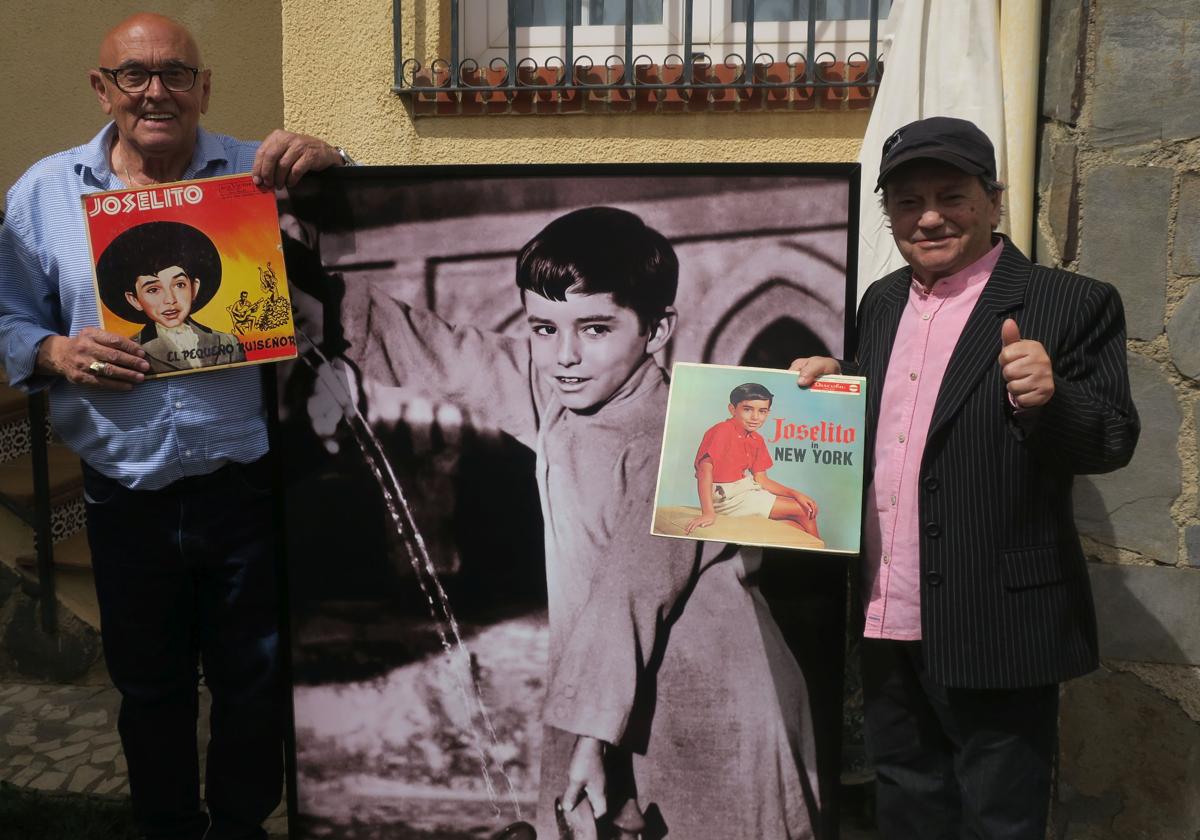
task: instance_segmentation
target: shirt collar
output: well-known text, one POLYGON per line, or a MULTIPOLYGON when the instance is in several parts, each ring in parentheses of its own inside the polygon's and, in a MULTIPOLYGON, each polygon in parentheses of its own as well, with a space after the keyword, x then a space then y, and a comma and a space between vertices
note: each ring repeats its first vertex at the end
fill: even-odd
POLYGON ((729 417, 726 421, 732 428, 738 437, 747 438, 751 438, 758 433, 756 432, 746 430, 742 424, 735 417, 729 417))
MULTIPOLYGON (((84 179, 90 181, 102 189, 107 189, 115 174, 112 170, 110 162, 110 152, 116 129, 115 122, 110 122, 90 141, 83 147, 75 165, 76 172, 84 179)), ((228 156, 218 136, 197 127, 197 140, 192 159, 182 179, 186 180, 198 177, 213 164, 228 162, 228 156)))
POLYGON ((952 297, 969 288, 986 283, 995 267, 1003 250, 1005 242, 1003 236, 998 236, 992 248, 979 259, 959 271, 936 282, 931 290, 926 290, 914 273, 911 280, 912 291, 922 297, 952 297))
POLYGON ((626 407, 639 408, 644 405, 643 395, 663 386, 665 382, 665 373, 652 355, 647 355, 629 377, 605 403, 592 409, 582 412, 571 410, 571 413, 581 417, 599 417, 606 420, 620 416, 620 411, 626 407))

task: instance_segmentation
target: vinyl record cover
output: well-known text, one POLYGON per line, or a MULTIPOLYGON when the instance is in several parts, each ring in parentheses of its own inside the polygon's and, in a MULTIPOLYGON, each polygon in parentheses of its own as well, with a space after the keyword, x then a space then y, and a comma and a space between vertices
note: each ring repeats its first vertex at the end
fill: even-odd
POLYGON ((248 175, 161 184, 82 196, 90 246, 101 327, 140 343, 151 366, 147 378, 295 358, 296 344, 274 192, 257 187, 248 175))
POLYGON ((859 552, 863 481, 862 469, 866 384, 862 377, 834 376, 820 378, 810 389, 798 388, 795 373, 776 369, 681 363, 673 367, 652 529, 654 535, 772 547, 851 554, 859 552))

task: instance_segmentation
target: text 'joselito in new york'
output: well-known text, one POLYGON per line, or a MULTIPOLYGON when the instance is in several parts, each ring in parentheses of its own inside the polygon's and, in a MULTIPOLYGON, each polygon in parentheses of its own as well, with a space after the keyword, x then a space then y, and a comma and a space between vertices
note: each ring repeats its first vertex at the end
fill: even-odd
POLYGON ((808 441, 811 448, 776 446, 774 450, 774 461, 778 461, 849 466, 853 465, 853 453, 820 446, 824 444, 853 444, 856 439, 856 429, 837 423, 822 421, 818 424, 793 423, 779 417, 775 422, 774 436, 768 441, 773 444, 783 440, 808 441))

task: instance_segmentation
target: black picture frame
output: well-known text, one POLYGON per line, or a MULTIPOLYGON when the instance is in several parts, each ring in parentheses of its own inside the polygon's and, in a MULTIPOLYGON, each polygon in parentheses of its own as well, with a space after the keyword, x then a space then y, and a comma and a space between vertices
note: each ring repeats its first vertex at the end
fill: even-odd
MULTIPOLYGON (((280 466, 281 577, 285 603, 282 641, 294 716, 287 740, 290 837, 483 837, 516 817, 508 812, 486 825, 487 807, 461 809, 451 795, 413 805, 381 795, 370 808, 344 783, 351 777, 431 778, 437 774, 411 768, 421 748, 454 767, 472 747, 439 742, 385 756, 388 735, 369 736, 370 723, 326 738, 307 724, 315 691, 344 697, 343 721, 370 716, 350 695, 363 684, 394 692, 386 677, 401 667, 442 657, 437 635, 419 613, 425 600, 393 562, 402 541, 388 533, 386 508, 347 430, 316 434, 310 401, 319 367, 345 347, 339 313, 347 297, 373 287, 462 324, 464 314, 483 321, 481 327, 513 331, 520 298, 511 276, 517 250, 549 220, 578 207, 605 204, 632 210, 671 241, 680 259, 680 325, 662 359, 785 367, 791 357, 820 353, 844 358, 853 355, 856 298, 859 174, 858 164, 709 163, 366 167, 339 168, 302 181, 280 204, 301 359, 276 366, 268 380, 277 397, 272 443, 280 466), (337 814, 319 812, 314 784, 336 788, 342 778, 337 814), (708 312, 703 330, 687 333, 690 310, 708 312), (793 317, 791 308, 821 311, 824 323, 793 317), (705 277, 702 295, 684 291, 697 276, 705 277), (712 261, 706 274, 697 270, 702 258, 712 261), (797 269, 818 272, 812 282, 797 269)), ((425 538, 469 635, 510 623, 536 635, 536 600, 545 596, 532 455, 461 413, 439 411, 402 391, 367 393, 366 418, 390 429, 385 446, 425 538), (499 519, 524 523, 505 535, 509 553, 526 559, 482 564, 488 526, 470 526, 481 505, 456 495, 478 475, 502 475, 507 490, 499 519)), ((813 714, 824 719, 816 731, 823 825, 836 824, 846 590, 846 558, 813 558, 805 569, 784 552, 768 555, 761 576, 779 590, 771 603, 808 680, 813 714), (812 620, 794 614, 800 605, 814 606, 812 620)), ((389 712, 377 707, 378 727, 389 712)))

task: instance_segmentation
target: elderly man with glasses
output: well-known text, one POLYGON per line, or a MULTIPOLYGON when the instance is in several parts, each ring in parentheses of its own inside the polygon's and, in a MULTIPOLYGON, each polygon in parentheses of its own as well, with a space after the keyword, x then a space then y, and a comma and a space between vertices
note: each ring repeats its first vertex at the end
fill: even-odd
POLYGON ((248 172, 264 187, 291 185, 307 172, 349 162, 343 152, 316 138, 277 130, 258 145, 201 130, 211 91, 211 76, 189 31, 170 18, 140 13, 120 23, 104 38, 90 83, 111 123, 88 143, 36 163, 10 190, 0 241, 0 350, 11 384, 28 391, 49 388, 55 430, 83 458, 88 525, 107 666, 122 697, 119 727, 128 767, 135 817, 143 836, 155 838, 265 838, 261 823, 279 803, 283 770, 283 693, 279 678, 276 586, 265 412, 260 369, 244 367, 144 383, 149 366, 142 348, 132 340, 100 330, 80 195, 97 191, 248 172), (212 695, 211 736, 207 753, 206 813, 201 807, 196 733, 198 665, 212 695))

